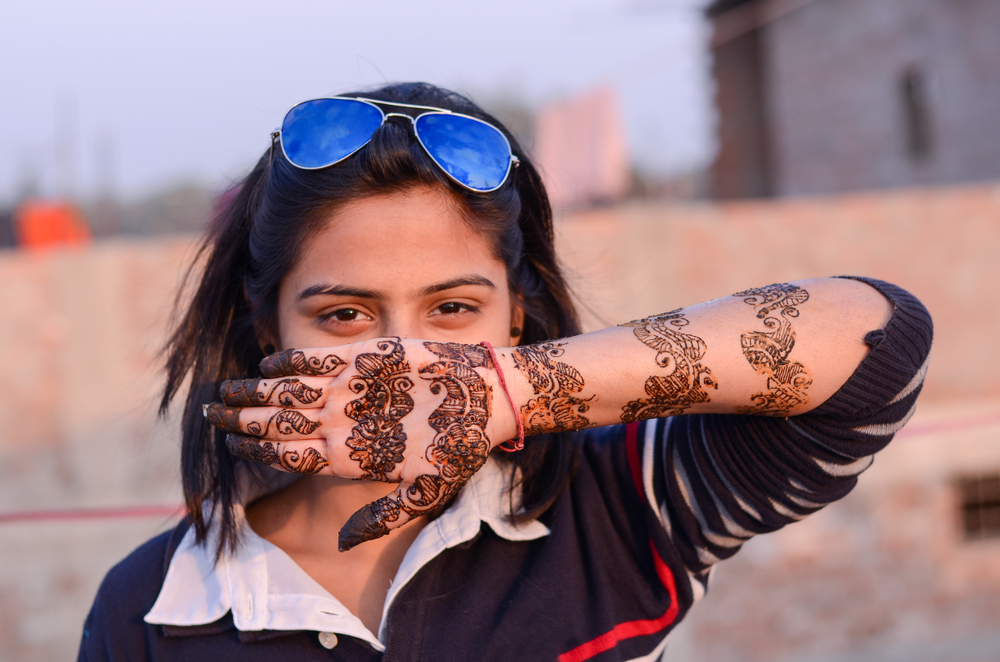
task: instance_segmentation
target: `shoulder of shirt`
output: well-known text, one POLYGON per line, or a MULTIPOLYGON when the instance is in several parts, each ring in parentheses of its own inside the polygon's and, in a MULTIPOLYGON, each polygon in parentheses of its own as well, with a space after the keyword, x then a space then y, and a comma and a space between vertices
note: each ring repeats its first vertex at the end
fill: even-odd
POLYGON ((154 603, 161 588, 172 556, 190 525, 186 518, 175 527, 152 538, 141 545, 109 570, 102 582, 95 599, 91 615, 111 627, 119 627, 126 620, 135 620, 141 625, 143 616, 154 603))

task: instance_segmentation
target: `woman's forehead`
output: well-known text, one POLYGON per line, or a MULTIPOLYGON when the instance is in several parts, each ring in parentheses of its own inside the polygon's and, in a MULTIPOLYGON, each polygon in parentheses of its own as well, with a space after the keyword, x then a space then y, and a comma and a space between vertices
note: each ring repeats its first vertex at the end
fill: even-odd
POLYGON ((485 243, 471 227, 461 208, 453 197, 437 188, 421 187, 400 192, 366 197, 346 203, 331 214, 321 233, 326 240, 378 251, 405 244, 426 249, 432 248, 437 244, 447 242, 452 246, 468 245, 473 248, 485 243))
POLYGON ((449 282, 466 281, 470 286, 478 279, 495 287, 506 280, 505 266, 494 257, 487 241, 469 227, 468 221, 447 194, 431 189, 419 189, 411 192, 367 198, 347 204, 331 216, 330 221, 307 242, 296 266, 287 278, 292 291, 286 293, 298 298, 305 291, 320 288, 355 288, 388 295, 427 293, 449 282))

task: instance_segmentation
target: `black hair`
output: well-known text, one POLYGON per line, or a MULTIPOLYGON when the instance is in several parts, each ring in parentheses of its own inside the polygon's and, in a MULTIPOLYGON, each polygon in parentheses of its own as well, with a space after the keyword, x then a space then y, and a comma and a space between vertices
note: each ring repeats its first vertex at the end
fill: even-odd
MULTIPOLYGON (((206 424, 201 405, 216 400, 221 381, 258 375, 262 338, 277 338, 277 297, 282 280, 296 264, 303 244, 321 228, 334 210, 355 199, 429 185, 451 193, 474 229, 487 240, 495 255, 506 265, 510 290, 523 307, 525 315, 520 342, 530 344, 580 333, 577 315, 555 253, 551 206, 539 174, 512 134, 465 96, 424 83, 402 83, 350 95, 386 101, 439 107, 480 118, 503 130, 520 162, 501 188, 491 193, 472 192, 454 183, 427 157, 404 118, 391 118, 378 129, 366 146, 340 164, 317 170, 302 170, 288 163, 276 141, 238 186, 211 222, 187 278, 199 278, 190 299, 178 298, 178 321, 164 349, 167 377, 160 407, 162 415, 190 377, 190 385, 183 410, 181 466, 185 504, 199 542, 204 542, 212 518, 218 517, 219 553, 238 544, 236 460, 228 451, 224 433, 206 424)), ((522 451, 499 456, 520 469, 523 510, 510 516, 517 522, 536 518, 550 507, 573 474, 579 450, 564 433, 531 438, 522 451)))

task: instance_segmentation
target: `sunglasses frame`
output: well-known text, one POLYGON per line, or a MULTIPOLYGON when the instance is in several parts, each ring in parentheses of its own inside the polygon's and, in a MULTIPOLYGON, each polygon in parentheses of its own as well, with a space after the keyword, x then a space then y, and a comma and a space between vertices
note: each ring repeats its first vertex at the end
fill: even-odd
MULTIPOLYGON (((518 158, 513 152, 506 135, 496 126, 479 118, 445 109, 436 107, 385 101, 363 97, 349 97, 334 96, 309 99, 293 105, 286 115, 299 106, 313 101, 332 100, 345 100, 356 101, 373 107, 382 114, 381 128, 390 117, 401 117, 409 120, 415 137, 428 157, 453 181, 465 189, 479 193, 489 193, 497 190, 505 184, 510 175, 511 170, 519 166, 520 162, 518 158), (509 158, 506 171, 497 186, 489 189, 479 189, 471 187, 455 178, 431 152, 422 140, 416 124, 419 119, 425 116, 441 114, 465 118, 485 125, 496 131, 501 137, 506 145, 509 158), (414 116, 403 113, 383 111, 380 106, 386 106, 428 111, 414 116)), ((271 133, 272 143, 277 138, 285 159, 295 167, 304 170, 317 170, 333 166, 345 160, 360 150, 370 142, 371 136, 362 144, 350 153, 331 163, 321 166, 306 167, 297 165, 288 157, 283 144, 281 128, 271 133)))

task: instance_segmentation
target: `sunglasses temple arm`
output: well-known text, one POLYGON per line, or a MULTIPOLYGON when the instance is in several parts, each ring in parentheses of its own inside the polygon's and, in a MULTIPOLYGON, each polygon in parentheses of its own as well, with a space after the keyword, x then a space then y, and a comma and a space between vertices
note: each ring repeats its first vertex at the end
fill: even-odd
POLYGON ((273 163, 274 145, 275 141, 280 138, 280 130, 275 130, 270 135, 271 139, 269 157, 269 164, 273 163))

